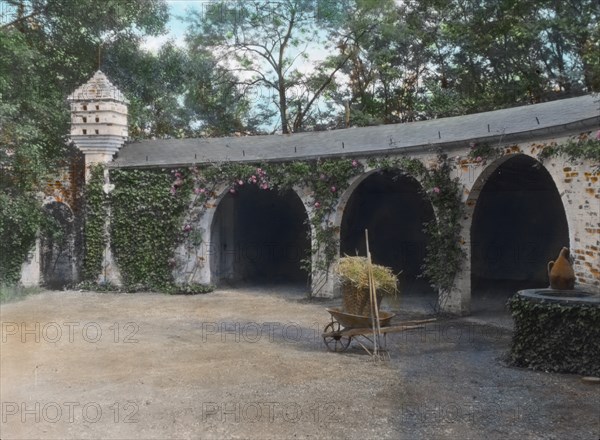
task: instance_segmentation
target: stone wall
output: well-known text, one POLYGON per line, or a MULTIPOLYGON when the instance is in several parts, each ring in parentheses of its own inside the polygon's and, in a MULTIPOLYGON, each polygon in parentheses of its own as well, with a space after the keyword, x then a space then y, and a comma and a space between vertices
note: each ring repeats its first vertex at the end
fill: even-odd
MULTIPOLYGON (((477 159, 469 156, 471 149, 468 143, 450 146, 444 150, 453 163, 454 174, 462 184, 465 213, 462 223, 461 243, 466 256, 462 269, 456 278, 454 288, 443 305, 445 311, 461 314, 470 313, 473 263, 471 259, 473 251, 478 255, 472 235, 474 214, 486 189, 486 184, 496 173, 511 169, 505 165, 525 156, 538 170, 515 177, 524 182, 545 170, 551 179, 550 184, 545 183, 544 191, 554 192, 562 205, 567 226, 566 240, 572 251, 578 286, 600 293, 600 175, 591 163, 572 163, 561 157, 554 157, 539 163, 538 156, 544 145, 566 142, 569 136, 541 138, 503 146, 498 157, 477 159)), ((203 237, 212 237, 197 248, 180 247, 177 252, 178 270, 175 274, 176 280, 184 282, 214 283, 226 278, 235 279, 235 261, 228 261, 234 254, 226 255, 221 248, 226 236, 231 236, 231 215, 215 216, 221 203, 226 203, 227 185, 222 185, 216 198, 209 203, 197 226, 203 231, 203 237)), ((353 179, 346 191, 339 195, 338 206, 331 220, 334 226, 341 228, 351 197, 364 181, 376 171, 367 167, 367 160, 375 154, 355 158, 365 165, 365 172, 353 179)), ((77 204, 73 174, 67 173, 48 186, 48 200, 77 204)), ((332 271, 312 271, 311 278, 313 296, 334 296, 339 293, 332 271)), ((525 259, 514 263, 536 264, 543 275, 547 261, 558 254, 560 247, 558 241, 550 246, 556 248, 548 258, 535 255, 535 247, 505 250, 505 254, 525 259)), ((422 148, 410 151, 410 156, 419 159, 429 167, 436 165, 437 150, 422 148)), ((296 187, 295 191, 309 216, 314 208, 308 188, 296 187)), ((512 199, 510 194, 495 195, 496 210, 501 213, 503 204, 512 199)), ((26 266, 24 275, 30 283, 35 281, 30 264, 26 266)), ((423 213, 414 212, 416 204, 405 213, 423 218, 423 213)), ((115 269, 112 259, 108 259, 105 274, 115 269)), ((384 211, 381 215, 383 221, 389 216, 384 211)), ((544 241, 533 237, 531 243, 544 241)), ((397 249, 401 254, 408 249, 397 249)), ((529 192, 537 190, 534 184, 529 192)))
MULTIPOLYGON (((548 137, 548 138, 504 146, 497 157, 479 160, 469 157, 470 145, 444 150, 454 163, 454 175, 459 178, 463 186, 463 198, 465 213, 462 224, 461 242, 466 256, 461 272, 457 275, 455 287, 443 306, 449 312, 463 314, 469 313, 471 300, 472 266, 472 247, 477 245, 472 239, 473 216, 481 195, 486 189, 486 182, 496 172, 504 170, 509 161, 525 157, 536 167, 537 171, 516 177, 524 182, 538 175, 549 175, 550 179, 539 184, 546 193, 554 196, 559 204, 551 207, 557 211, 556 216, 564 215, 566 222, 565 230, 554 233, 551 228, 541 235, 519 245, 527 236, 520 237, 515 248, 501 249, 506 258, 516 258, 510 263, 515 267, 530 265, 512 275, 515 279, 524 278, 527 270, 535 270, 537 283, 546 283, 545 273, 547 261, 556 257, 563 243, 572 249, 578 286, 600 293, 600 253, 600 208, 598 188, 599 175, 589 163, 570 163, 560 156, 540 162, 537 156, 545 144, 565 142, 569 137, 548 137), (545 256, 536 255, 537 248, 545 246, 545 256), (554 239, 561 234, 564 239, 554 239)), ((224 264, 219 260, 227 257, 220 248, 222 233, 227 227, 227 222, 214 222, 214 211, 228 191, 224 186, 222 192, 214 201, 213 208, 205 213, 206 220, 201 220, 207 230, 212 230, 212 242, 203 244, 200 270, 193 264, 188 264, 186 274, 182 273, 177 277, 181 280, 186 279, 186 275, 194 271, 193 280, 199 282, 218 282, 227 270, 234 271, 234 264, 224 264)), ((338 207, 332 219, 334 225, 340 229, 352 194, 374 171, 366 165, 369 155, 358 159, 366 166, 365 173, 355 178, 344 193, 340 195, 338 207)), ((325 273, 313 270, 312 277, 313 296, 334 296, 339 293, 332 270, 325 273)), ((429 166, 436 166, 436 153, 430 150, 412 151, 411 156, 419 159, 429 166)), ((313 208, 306 188, 297 188, 296 192, 304 204, 307 214, 311 215, 313 208)), ((511 194, 495 195, 497 205, 496 210, 502 211, 502 200, 510 200, 511 194)), ((179 250, 179 259, 186 259, 189 251, 179 250)), ((530 192, 539 190, 534 184, 530 192)), ((422 217, 422 212, 414 214, 422 217)), ((226 277, 235 275, 225 273, 226 277)), ((514 225, 516 231, 520 225, 514 225)), ((497 276, 502 279, 502 272, 497 276)))

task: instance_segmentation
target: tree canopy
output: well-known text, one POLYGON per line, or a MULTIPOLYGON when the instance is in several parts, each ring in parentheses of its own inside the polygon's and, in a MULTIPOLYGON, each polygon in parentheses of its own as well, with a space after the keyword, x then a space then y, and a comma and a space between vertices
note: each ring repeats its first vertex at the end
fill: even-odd
POLYGON ((243 135, 279 130, 284 133, 387 123, 398 123, 478 112, 600 91, 600 8, 597 0, 293 0, 216 1, 203 3, 203 9, 190 14, 185 44, 167 43, 154 53, 139 48, 143 37, 163 34, 170 14, 165 0, 4 0, 0 30, 0 241, 21 240, 25 250, 40 218, 35 195, 74 149, 68 143, 69 113, 65 98, 100 67, 130 100, 130 137, 149 138, 243 135), (17 238, 13 232, 25 219, 31 219, 17 238))

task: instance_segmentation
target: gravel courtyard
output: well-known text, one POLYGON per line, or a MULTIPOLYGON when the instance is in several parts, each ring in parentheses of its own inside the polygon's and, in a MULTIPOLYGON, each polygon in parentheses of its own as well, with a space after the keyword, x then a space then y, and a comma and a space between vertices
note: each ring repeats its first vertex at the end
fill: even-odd
MULTIPOLYGON (((208 295, 184 296, 74 292, 48 292, 1 306, 0 317, 2 326, 0 399, 2 404, 1 439, 182 439, 195 438, 486 439, 600 439, 600 386, 582 383, 577 376, 549 374, 507 367, 503 360, 510 346, 511 331, 506 327, 466 318, 438 320, 422 329, 388 336, 390 362, 373 362, 358 346, 342 354, 326 352, 320 333, 330 319, 325 309, 340 301, 308 301, 298 290, 274 289, 219 290, 208 295)), ((423 315, 404 304, 400 318, 417 318, 423 315)))

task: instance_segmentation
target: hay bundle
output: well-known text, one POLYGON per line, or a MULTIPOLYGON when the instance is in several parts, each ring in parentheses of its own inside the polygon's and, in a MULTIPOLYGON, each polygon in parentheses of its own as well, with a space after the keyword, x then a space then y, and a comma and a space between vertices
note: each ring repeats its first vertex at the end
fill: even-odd
MULTIPOLYGON (((337 273, 341 282, 343 302, 343 307, 346 313, 366 316, 370 315, 368 261, 366 257, 351 257, 347 256, 340 259, 337 268, 337 273)), ((397 284, 397 276, 388 267, 372 264, 372 270, 374 282, 377 293, 377 301, 379 306, 384 295, 394 295, 398 293, 397 284)))

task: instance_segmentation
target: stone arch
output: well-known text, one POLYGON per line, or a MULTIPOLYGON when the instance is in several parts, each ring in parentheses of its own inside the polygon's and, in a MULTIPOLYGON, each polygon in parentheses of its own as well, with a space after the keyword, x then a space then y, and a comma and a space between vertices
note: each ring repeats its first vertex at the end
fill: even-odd
POLYGON ((428 198, 423 194, 421 182, 401 170, 393 171, 371 170, 354 179, 340 199, 335 223, 340 229, 340 254, 354 254, 365 255, 364 228, 369 229, 371 251, 374 263, 390 267, 396 272, 402 271, 400 278, 403 292, 411 292, 424 291, 432 293, 428 284, 418 277, 426 250, 427 238, 423 230, 423 223, 435 219, 435 213, 428 198))
POLYGON ((502 156, 484 169, 473 185, 466 202, 466 213, 470 223, 468 229, 470 248, 470 280, 472 296, 492 301, 498 299, 500 304, 519 289, 531 287, 545 287, 547 283, 546 264, 557 255, 562 246, 569 246, 569 227, 565 209, 555 181, 549 171, 536 159, 529 155, 520 153, 502 156))
POLYGON ((41 262, 40 267, 43 285, 52 289, 61 289, 73 284, 78 281, 78 259, 76 255, 76 240, 77 236, 76 225, 76 218, 72 209, 68 204, 54 200, 43 204, 43 210, 47 218, 46 226, 42 228, 40 241, 41 247, 41 262))
POLYGON ((210 278, 214 284, 231 283, 236 284, 289 283, 309 285, 311 273, 304 269, 303 260, 310 257, 311 245, 311 229, 305 202, 295 189, 281 191, 260 189, 255 185, 246 185, 232 193, 227 189, 219 196, 211 216, 207 221, 210 226, 211 245, 210 278))

